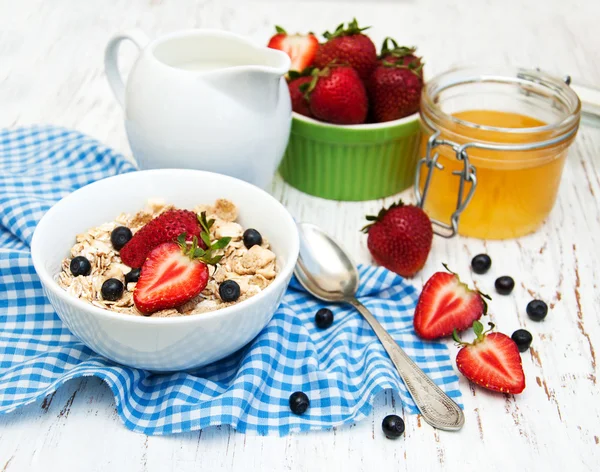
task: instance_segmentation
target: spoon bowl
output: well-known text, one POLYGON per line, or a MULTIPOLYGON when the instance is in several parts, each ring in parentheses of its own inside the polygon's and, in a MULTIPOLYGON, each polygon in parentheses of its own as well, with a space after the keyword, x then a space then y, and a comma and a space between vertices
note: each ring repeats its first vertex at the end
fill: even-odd
POLYGON ((322 300, 330 302, 343 302, 353 299, 358 288, 359 276, 355 265, 337 242, 315 225, 304 223, 298 224, 300 236, 300 248, 299 257, 294 272, 297 278, 310 294, 322 300))

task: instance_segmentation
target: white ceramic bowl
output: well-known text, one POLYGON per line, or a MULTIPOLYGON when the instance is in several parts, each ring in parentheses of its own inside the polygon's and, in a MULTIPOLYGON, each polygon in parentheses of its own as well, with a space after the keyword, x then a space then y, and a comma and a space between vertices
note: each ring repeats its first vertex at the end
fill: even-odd
POLYGON ((34 232, 31 248, 33 262, 46 294, 58 315, 73 334, 94 351, 118 363, 138 368, 156 371, 186 370, 202 366, 222 358, 238 350, 254 338, 270 321, 288 286, 299 251, 299 239, 294 219, 277 200, 261 189, 232 177, 201 171, 170 169, 128 173, 98 181, 76 191, 60 201, 45 214, 34 232), (209 313, 173 318, 147 318, 116 313, 99 308, 69 295, 58 284, 55 279, 61 268, 61 261, 68 256, 76 235, 104 222, 111 221, 121 212, 135 212, 144 207, 149 198, 160 198, 181 208, 191 208, 198 204, 214 202, 218 198, 227 198, 238 206, 240 225, 258 229, 269 241, 277 257, 278 276, 266 289, 253 297, 236 305, 209 313))

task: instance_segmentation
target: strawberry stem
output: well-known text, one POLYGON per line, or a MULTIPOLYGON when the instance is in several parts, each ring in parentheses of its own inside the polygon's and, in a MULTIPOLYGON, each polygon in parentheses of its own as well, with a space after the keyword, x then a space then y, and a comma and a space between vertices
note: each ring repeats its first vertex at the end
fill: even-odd
POLYGON ((458 277, 458 274, 457 274, 451 270, 449 268, 447 264, 448 263, 442 263, 443 267, 447 270, 446 271, 458 277))
POLYGON ((455 342, 459 345, 463 346, 469 344, 462 341, 460 337, 456 328, 455 328, 452 333, 452 337, 455 342))
POLYGON ((382 45, 381 49, 381 53, 380 57, 384 56, 389 55, 400 58, 405 56, 414 54, 416 51, 416 47, 397 46, 399 45, 394 39, 390 37, 386 37, 382 45), (393 47, 389 47, 388 42, 391 42, 393 47))
POLYGON ((348 27, 344 29, 344 22, 337 26, 336 30, 332 33, 327 31, 323 33, 323 37, 328 40, 344 36, 349 36, 353 35, 360 34, 364 31, 370 28, 370 26, 361 28, 358 25, 356 18, 354 18, 353 21, 348 23, 348 27))
POLYGON ((377 222, 382 220, 386 213, 394 208, 405 206, 401 198, 398 202, 394 203, 388 208, 383 207, 376 216, 374 215, 367 215, 365 220, 372 222, 364 226, 361 230, 364 233, 368 233, 371 227, 377 222))
POLYGON ((210 229, 216 220, 212 219, 207 221, 206 212, 202 212, 197 218, 203 230, 200 235, 201 239, 206 246, 206 250, 198 245, 198 238, 194 235, 190 247, 186 239, 186 233, 183 233, 178 236, 177 241, 182 250, 183 254, 187 255, 191 260, 198 260, 210 265, 216 265, 222 259, 223 255, 216 253, 225 248, 231 240, 231 237, 224 237, 212 242, 210 238, 210 229))
POLYGON ((472 326, 474 333, 476 337, 472 343, 464 342, 461 340, 457 330, 454 328, 452 335, 453 340, 460 346, 473 346, 479 343, 484 341, 487 334, 492 331, 496 326, 490 322, 487 324, 491 327, 489 329, 484 331, 484 327, 482 323, 477 320, 475 320, 472 326))

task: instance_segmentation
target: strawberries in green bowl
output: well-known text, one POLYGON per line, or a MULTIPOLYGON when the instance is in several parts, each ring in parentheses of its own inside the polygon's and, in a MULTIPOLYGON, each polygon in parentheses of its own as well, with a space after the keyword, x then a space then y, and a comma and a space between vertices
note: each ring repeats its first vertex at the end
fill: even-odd
POLYGON ((376 46, 354 20, 345 26, 341 24, 331 33, 324 33, 324 41, 315 45, 315 35, 311 33, 289 35, 280 27, 268 46, 284 50, 301 70, 290 69, 288 77, 293 113, 291 135, 280 169, 281 176, 292 186, 306 193, 327 199, 353 201, 377 199, 400 192, 413 185, 418 157, 420 134, 418 114, 423 78, 423 60, 416 55, 416 48, 400 47, 392 38, 386 38, 378 56, 376 46))

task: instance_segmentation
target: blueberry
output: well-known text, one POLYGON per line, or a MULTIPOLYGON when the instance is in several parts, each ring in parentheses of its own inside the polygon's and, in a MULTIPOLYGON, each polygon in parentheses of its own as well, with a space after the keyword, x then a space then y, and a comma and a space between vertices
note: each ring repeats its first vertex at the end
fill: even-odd
POLYGON ((251 228, 246 230, 243 234, 243 240, 245 247, 249 249, 255 245, 262 245, 262 235, 256 230, 251 228))
POLYGON ((472 269, 475 273, 480 274, 484 274, 490 269, 492 262, 491 258, 486 254, 481 254, 474 256, 471 262, 472 269))
POLYGON ((297 415, 301 415, 307 410, 310 405, 309 397, 304 393, 300 391, 298 391, 289 396, 289 405, 292 412, 297 415))
POLYGON ((239 298, 240 294, 240 288, 237 282, 230 280, 225 280, 219 287, 219 294, 223 302, 234 302, 239 298))
POLYGON ((531 319, 535 321, 542 321, 546 316, 548 312, 548 306, 544 301, 540 300, 533 300, 528 303, 526 308, 526 312, 531 319))
POLYGON ((86 257, 82 256, 77 256, 71 260, 70 265, 70 270, 73 276, 81 276, 79 275, 85 276, 89 275, 91 271, 91 265, 89 261, 86 257))
POLYGON ((319 329, 327 329, 333 324, 334 318, 333 312, 327 308, 321 308, 316 312, 315 319, 315 323, 319 329))
POLYGON ((132 233, 130 229, 123 226, 119 226, 114 229, 111 233, 111 242, 113 246, 116 250, 120 251, 125 244, 132 238, 132 233))
POLYGON ((512 340, 516 343, 518 348, 520 352, 525 352, 530 346, 533 339, 531 333, 524 329, 518 329, 511 336, 512 340))
POLYGON ((124 290, 124 286, 122 282, 115 278, 110 278, 105 281, 102 285, 101 290, 102 296, 104 300, 115 301, 119 299, 122 295, 124 290))
POLYGON ((514 288, 515 284, 514 280, 509 276, 502 276, 497 278, 495 282, 495 287, 497 292, 502 295, 507 295, 511 293, 514 288))
POLYGON ((138 281, 140 276, 140 272, 141 272, 140 268, 135 268, 128 272, 125 276, 125 284, 127 284, 138 281))
POLYGON ((382 425, 382 429, 385 435, 389 439, 395 439, 399 437, 404 433, 405 429, 405 424, 402 418, 396 415, 387 415, 383 420, 382 425))

